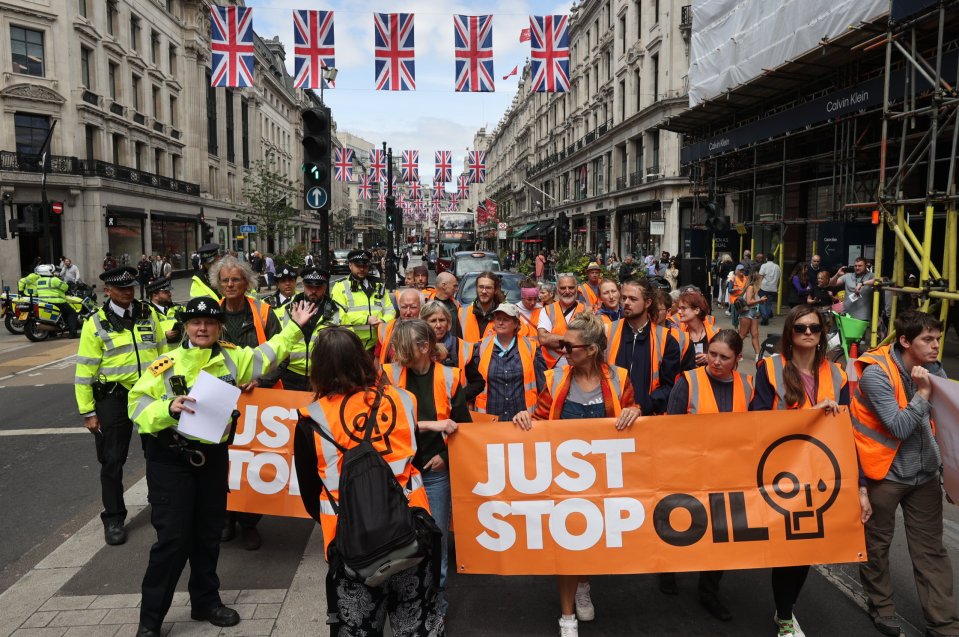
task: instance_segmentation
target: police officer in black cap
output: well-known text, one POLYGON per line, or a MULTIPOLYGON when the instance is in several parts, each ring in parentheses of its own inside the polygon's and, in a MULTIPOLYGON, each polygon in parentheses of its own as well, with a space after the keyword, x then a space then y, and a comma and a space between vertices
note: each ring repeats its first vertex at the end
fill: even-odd
POLYGON ((152 361, 159 355, 167 340, 156 313, 148 303, 134 299, 137 283, 137 269, 130 267, 117 267, 101 274, 109 300, 83 324, 77 355, 75 378, 75 394, 79 412, 83 418, 85 427, 95 436, 97 458, 101 466, 100 476, 105 540, 110 546, 126 542, 125 520, 127 513, 124 503, 122 477, 134 426, 127 414, 127 393, 152 361))
MULTIPOLYGON (((285 265, 276 272, 277 285, 277 289, 275 293, 263 298, 263 300, 274 308, 278 310, 288 304, 296 294, 296 285, 298 274, 295 269, 285 265)), ((278 311, 277 315, 282 318, 282 313, 278 311)))
POLYGON ((330 292, 331 299, 344 308, 339 317, 341 325, 350 327, 363 343, 366 350, 372 350, 377 342, 377 330, 380 323, 388 322, 396 316, 395 310, 382 282, 375 278, 369 276, 369 267, 372 256, 367 250, 351 250, 348 254, 348 260, 351 273, 349 277, 336 282, 330 292))
POLYGON ((219 251, 221 247, 215 243, 209 243, 201 246, 197 251, 201 261, 201 271, 192 277, 192 282, 190 292, 191 298, 201 296, 206 296, 211 297, 219 301, 221 297, 216 291, 209 281, 208 274, 211 267, 220 257, 219 251))
MULTIPOLYGON (((302 273, 304 291, 293 298, 293 303, 304 300, 313 304, 317 308, 317 312, 302 328, 304 335, 304 341, 296 344, 288 360, 281 365, 282 373, 280 378, 285 389, 299 391, 310 391, 310 356, 320 330, 333 325, 339 325, 341 312, 344 308, 331 299, 328 293, 329 272, 312 267, 306 267, 302 273)), ((291 304, 281 309, 280 320, 284 328, 292 319, 291 304)))
POLYGON ((150 304, 155 311, 160 321, 161 326, 165 333, 168 345, 178 345, 183 335, 176 314, 184 308, 174 305, 172 298, 172 281, 167 277, 162 277, 153 281, 146 286, 150 304))
POLYGON ((151 521, 157 533, 143 581, 138 637, 158 637, 184 567, 189 560, 191 573, 188 585, 192 619, 220 626, 234 626, 241 620, 236 610, 226 607, 219 596, 219 579, 216 572, 221 532, 224 522, 228 485, 230 423, 223 422, 223 436, 210 441, 187 437, 176 432, 182 412, 194 413, 195 400, 188 395, 202 370, 233 385, 245 385, 276 366, 304 336, 300 327, 312 317, 316 309, 306 302, 291 307, 291 323, 266 343, 255 348, 240 347, 218 340, 225 312, 212 297, 191 298, 181 316, 187 336, 184 345, 153 361, 129 394, 128 411, 144 439, 148 499, 152 507, 151 521))

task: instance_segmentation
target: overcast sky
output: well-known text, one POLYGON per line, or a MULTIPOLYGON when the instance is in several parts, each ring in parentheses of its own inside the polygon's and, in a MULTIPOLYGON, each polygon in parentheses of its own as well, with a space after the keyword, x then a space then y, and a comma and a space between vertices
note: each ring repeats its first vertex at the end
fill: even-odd
POLYGON ((355 134, 379 146, 385 140, 398 157, 401 150, 416 149, 420 151, 421 181, 431 182, 434 150, 452 150, 455 174, 459 173, 475 132, 482 127, 492 130, 516 93, 517 76, 501 79, 516 66, 522 67, 529 55, 529 42, 519 43, 520 30, 529 26, 529 15, 568 13, 570 3, 538 0, 507 0, 464 2, 439 2, 435 0, 408 0, 403 3, 361 0, 316 2, 303 0, 250 0, 247 5, 254 7, 254 29, 261 37, 268 38, 278 35, 285 47, 287 67, 293 73, 293 36, 292 13, 294 9, 334 10, 336 88, 324 90, 324 100, 331 108, 339 129, 355 134), (374 54, 373 15, 374 11, 414 13, 416 91, 374 91, 374 54), (454 93, 453 14, 493 14, 494 74, 496 93, 454 93))

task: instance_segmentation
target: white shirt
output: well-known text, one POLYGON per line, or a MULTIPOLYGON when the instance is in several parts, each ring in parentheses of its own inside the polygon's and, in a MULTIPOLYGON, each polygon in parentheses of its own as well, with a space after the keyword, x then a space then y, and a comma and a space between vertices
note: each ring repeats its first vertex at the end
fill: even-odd
MULTIPOLYGON (((533 310, 528 310, 524 304, 521 301, 514 304, 517 308, 521 315, 528 320, 530 319, 532 314, 533 310)), ((534 310, 542 307, 540 303, 537 303, 534 310)))
POLYGON ((71 264, 70 268, 63 268, 61 273, 61 277, 66 283, 76 282, 80 282, 80 275, 79 270, 76 264, 71 264))
POLYGON ((771 261, 767 261, 759 268, 759 273, 763 278, 760 287, 760 291, 771 292, 778 292, 781 275, 781 270, 777 264, 771 261))

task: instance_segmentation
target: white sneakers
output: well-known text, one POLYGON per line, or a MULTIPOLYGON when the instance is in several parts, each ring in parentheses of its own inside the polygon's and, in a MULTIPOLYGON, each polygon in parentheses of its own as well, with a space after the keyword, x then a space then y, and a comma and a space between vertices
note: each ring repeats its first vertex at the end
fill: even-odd
POLYGON ((790 620, 783 620, 779 619, 778 614, 774 612, 774 620, 777 625, 778 629, 777 637, 805 637, 804 633, 800 627, 794 615, 792 616, 790 620))
POLYGON ((590 584, 587 582, 579 582, 575 596, 575 613, 578 620, 583 621, 592 621, 595 617, 595 612, 590 595, 590 584))
POLYGON ((559 620, 560 637, 578 637, 578 622, 575 616, 567 617, 562 616, 559 620))

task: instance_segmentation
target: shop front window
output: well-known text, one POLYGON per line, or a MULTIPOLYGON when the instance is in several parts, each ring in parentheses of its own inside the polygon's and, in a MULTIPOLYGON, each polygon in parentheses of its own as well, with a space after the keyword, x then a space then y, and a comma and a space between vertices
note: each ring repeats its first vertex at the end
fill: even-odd
POLYGON ((115 225, 108 227, 108 244, 109 250, 119 265, 136 265, 144 251, 143 234, 143 219, 137 218, 117 217, 115 225))
POLYGON ((173 270, 182 270, 191 267, 189 261, 190 254, 196 247, 196 222, 189 220, 176 220, 153 217, 151 221, 151 233, 153 253, 169 258, 173 270))

